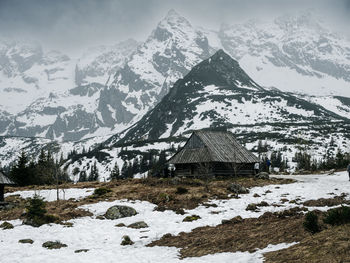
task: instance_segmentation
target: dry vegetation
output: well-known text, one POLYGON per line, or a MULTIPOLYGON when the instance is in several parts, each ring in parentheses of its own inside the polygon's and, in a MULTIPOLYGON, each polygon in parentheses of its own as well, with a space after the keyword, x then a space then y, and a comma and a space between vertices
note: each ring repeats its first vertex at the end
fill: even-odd
MULTIPOLYGON (((197 179, 165 179, 149 178, 151 179, 118 180, 106 183, 92 182, 60 185, 60 189, 71 188, 106 188, 112 191, 100 196, 91 196, 78 201, 74 200, 61 200, 57 202, 48 202, 47 207, 48 213, 56 216, 61 220, 66 220, 78 217, 92 215, 87 211, 76 208, 82 205, 104 201, 112 201, 122 199, 137 200, 148 201, 157 205, 158 210, 170 209, 182 214, 182 209, 192 209, 196 207, 200 204, 214 198, 227 199, 229 192, 226 187, 232 182, 238 183, 245 187, 249 188, 257 186, 262 186, 270 184, 279 184, 292 183, 294 180, 286 179, 272 179, 268 180, 249 178, 242 178, 214 180, 209 183, 209 191, 206 191, 204 181, 197 179), (182 194, 177 193, 179 187, 186 188, 188 191, 182 194)), ((22 218, 25 211, 26 201, 18 196, 11 196, 5 199, 9 202, 16 203, 16 207, 10 210, 0 211, 0 220, 9 220, 22 218)), ((32 186, 30 187, 17 187, 7 188, 8 192, 32 190, 55 189, 55 186, 32 186)))
POLYGON ((350 204, 350 201, 346 200, 345 198, 346 194, 342 194, 341 196, 336 196, 333 198, 325 199, 327 198, 322 198, 315 200, 309 200, 302 203, 304 206, 315 207, 323 207, 327 206, 330 207, 345 204, 350 204))
MULTIPOLYGON (((180 255, 182 258, 189 257, 197 257, 209 254, 228 252, 246 251, 253 252, 258 249, 262 249, 272 244, 299 242, 298 244, 282 250, 266 253, 266 262, 282 263, 289 262, 348 262, 350 258, 350 224, 335 227, 322 222, 326 213, 319 211, 313 211, 318 215, 321 232, 317 233, 313 235, 305 230, 303 226, 306 208, 294 208, 276 213, 267 212, 258 218, 251 218, 243 219, 240 217, 236 217, 230 220, 224 220, 221 225, 213 227, 202 227, 194 229, 192 232, 188 233, 183 232, 176 236, 166 234, 160 239, 149 244, 149 246, 172 246, 180 248, 180 255)), ((333 199, 324 200, 323 198, 322 202, 331 203, 333 199)))
MULTIPOLYGON (((307 209, 295 208, 277 213, 268 212, 258 218, 252 218, 244 219, 237 217, 230 220, 224 220, 222 224, 215 227, 200 227, 189 233, 181 233, 177 236, 165 235, 159 240, 153 242, 148 246, 174 246, 180 248, 180 257, 195 257, 213 253, 245 251, 253 252, 257 249, 261 249, 271 244, 301 242, 289 248, 274 252, 265 253, 266 262, 347 262, 350 257, 350 225, 332 227, 322 223, 323 212, 316 211, 320 219, 322 232, 312 235, 303 229, 304 213, 307 209)), ((287 179, 272 179, 268 180, 249 178, 238 178, 222 180, 214 180, 209 183, 209 190, 207 190, 205 182, 197 179, 152 179, 126 180, 121 180, 105 183, 92 182, 61 185, 60 188, 104 188, 109 190, 99 195, 93 195, 81 200, 64 200, 47 203, 48 214, 56 215, 61 221, 73 218, 93 215, 89 212, 78 208, 81 205, 103 201, 111 201, 120 199, 139 200, 148 201, 157 205, 157 210, 171 209, 181 214, 184 209, 191 209, 196 207, 200 204, 211 206, 205 203, 210 199, 241 198, 236 196, 229 197, 228 184, 237 183, 247 188, 272 184, 284 184, 294 182, 287 179)), ((16 204, 15 208, 0 211, 0 220, 9 220, 23 217, 27 201, 17 196, 9 196, 6 201, 16 204)), ((306 201, 300 205, 309 206, 333 206, 350 203, 344 199, 345 195, 306 201)), ((7 188, 11 191, 28 190, 53 189, 54 186, 35 186, 23 188, 7 188)))
POLYGON ((333 227, 311 236, 307 237, 298 244, 286 249, 281 250, 264 254, 266 261, 264 262, 274 263, 297 262, 320 262, 335 263, 344 262, 342 263, 350 262, 350 224, 341 226, 333 227))
POLYGON ((262 249, 270 244, 289 243, 302 240, 310 235, 302 228, 303 216, 298 208, 280 213, 272 213, 268 212, 258 218, 253 218, 243 219, 239 217, 234 218, 228 221, 224 221, 223 224, 213 227, 203 227, 197 228, 189 233, 181 233, 175 237, 169 234, 164 236, 159 240, 153 242, 148 246, 173 246, 181 249, 180 254, 182 258, 187 257, 197 257, 209 254, 227 252, 248 251, 253 252, 258 248, 262 249))

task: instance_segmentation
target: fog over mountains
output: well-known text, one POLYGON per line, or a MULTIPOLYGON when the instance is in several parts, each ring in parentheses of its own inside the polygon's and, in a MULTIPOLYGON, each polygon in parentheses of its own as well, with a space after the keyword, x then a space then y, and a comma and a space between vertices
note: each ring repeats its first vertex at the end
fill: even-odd
MULTIPOLYGON (((224 126, 231 128, 241 126, 273 124, 277 127, 287 123, 344 122, 350 121, 350 40, 334 32, 309 12, 303 12, 298 15, 285 15, 277 17, 270 22, 253 20, 240 24, 224 24, 216 30, 194 26, 185 18, 172 9, 156 26, 143 43, 130 39, 120 43, 90 48, 74 59, 58 51, 46 51, 38 44, 0 40, 0 136, 1 159, 8 164, 14 157, 9 153, 17 143, 33 152, 51 140, 58 142, 66 155, 74 146, 78 149, 93 147, 109 138, 104 144, 109 146, 139 140, 156 140, 181 135, 193 129, 224 126), (33 138, 15 138, 11 136, 29 137, 33 138)), ((344 146, 349 143, 347 138, 344 146)))

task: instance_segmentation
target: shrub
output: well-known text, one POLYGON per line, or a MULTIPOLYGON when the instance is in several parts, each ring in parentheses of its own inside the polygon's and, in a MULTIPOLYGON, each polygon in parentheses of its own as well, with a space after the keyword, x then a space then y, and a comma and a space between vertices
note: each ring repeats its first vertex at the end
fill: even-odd
POLYGON ((1 228, 4 230, 9 229, 13 229, 14 227, 11 223, 4 221, 6 222, 4 222, 0 225, 0 229, 1 228))
POLYGON ((329 210, 326 214, 324 219, 324 223, 334 225, 339 225, 343 224, 350 223, 350 207, 343 206, 341 207, 329 210))
POLYGON ((30 198, 29 205, 25 208, 27 208, 27 212, 26 216, 31 219, 37 217, 43 217, 47 211, 45 208, 46 206, 44 199, 37 195, 33 195, 35 196, 31 199, 30 198))
POLYGON ((188 193, 188 189, 187 189, 183 187, 179 186, 178 188, 177 186, 177 189, 175 193, 176 194, 184 194, 188 193))
POLYGON ((27 210, 26 216, 24 221, 22 222, 25 224, 30 225, 36 227, 38 227, 44 224, 57 222, 60 220, 55 216, 46 214, 47 210, 45 209, 46 205, 46 204, 42 198, 37 195, 36 195, 31 199, 30 199, 29 203, 26 208, 27 210))
POLYGON ((106 194, 110 192, 111 192, 111 190, 106 188, 96 188, 94 191, 93 195, 97 196, 101 196, 106 194))
POLYGON ((314 234, 320 231, 320 228, 318 222, 318 215, 313 212, 308 212, 305 217, 305 219, 303 223, 303 226, 305 230, 313 234, 314 234))
POLYGON ((168 193, 159 193, 158 198, 159 201, 164 202, 168 202, 174 199, 173 198, 172 196, 167 194, 168 193))
POLYGON ((188 216, 183 219, 183 222, 191 222, 197 220, 201 218, 199 215, 190 215, 192 216, 188 216))

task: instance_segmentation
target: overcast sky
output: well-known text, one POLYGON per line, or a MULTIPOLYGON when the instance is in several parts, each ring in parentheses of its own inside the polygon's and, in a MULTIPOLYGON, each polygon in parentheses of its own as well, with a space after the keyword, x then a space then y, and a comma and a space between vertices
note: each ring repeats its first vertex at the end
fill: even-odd
POLYGON ((289 12, 295 12, 299 10, 313 9, 320 13, 326 21, 345 33, 350 35, 350 29, 348 29, 350 22, 350 0, 226 0, 0 0, 0 37, 37 40, 49 48, 61 49, 67 52, 72 52, 92 45, 109 44, 130 38, 134 38, 141 41, 145 39, 156 25, 166 14, 168 10, 172 8, 185 17, 194 25, 217 29, 223 22, 231 24, 238 23, 256 17, 274 17, 289 12))

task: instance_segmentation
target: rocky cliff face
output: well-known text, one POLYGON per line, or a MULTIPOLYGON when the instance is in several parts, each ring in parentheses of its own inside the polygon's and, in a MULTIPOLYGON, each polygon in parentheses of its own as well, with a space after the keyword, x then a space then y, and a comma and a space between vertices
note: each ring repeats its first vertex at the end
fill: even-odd
POLYGON ((134 141, 145 139, 154 140, 171 136, 178 136, 188 131, 197 129, 222 127, 231 128, 235 126, 310 122, 317 121, 325 121, 342 120, 342 117, 315 104, 286 93, 276 90, 268 90, 261 87, 249 77, 236 61, 223 51, 219 50, 211 57, 198 64, 182 79, 178 80, 170 91, 154 109, 148 113, 133 127, 126 134, 120 142, 134 141))
POLYGON ((331 95, 350 96, 349 84, 350 80, 350 40, 329 30, 325 24, 313 14, 308 12, 295 15, 287 15, 279 17, 270 22, 252 20, 240 25, 222 25, 217 35, 224 49, 241 63, 242 68, 260 84, 269 87, 274 86, 281 90, 291 92, 300 92, 311 95, 331 95))

